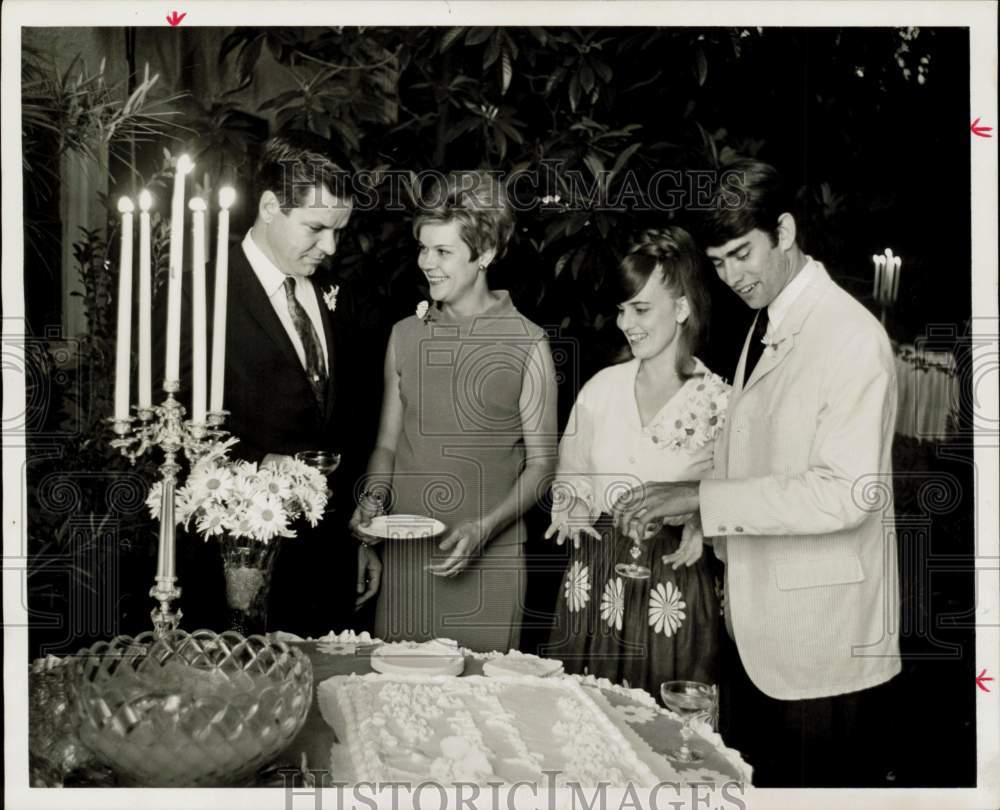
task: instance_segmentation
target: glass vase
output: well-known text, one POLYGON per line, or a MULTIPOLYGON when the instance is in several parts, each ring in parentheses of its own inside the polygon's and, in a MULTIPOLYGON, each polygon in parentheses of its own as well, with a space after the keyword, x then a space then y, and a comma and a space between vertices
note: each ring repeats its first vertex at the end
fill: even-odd
POLYGON ((274 564, 279 548, 279 542, 263 542, 247 538, 235 538, 229 535, 222 535, 219 544, 223 559, 230 628, 245 636, 265 633, 267 629, 267 607, 274 564))

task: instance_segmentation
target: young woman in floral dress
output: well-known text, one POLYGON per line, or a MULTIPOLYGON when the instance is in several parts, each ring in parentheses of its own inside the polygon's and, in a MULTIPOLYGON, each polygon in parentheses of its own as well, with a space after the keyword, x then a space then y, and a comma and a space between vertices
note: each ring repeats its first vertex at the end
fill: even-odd
POLYGON ((557 622, 544 654, 562 659, 567 671, 589 673, 657 693, 661 682, 678 678, 716 683, 719 634, 723 629, 711 555, 702 555, 702 535, 698 525, 648 527, 641 545, 614 529, 609 516, 616 499, 643 482, 702 479, 711 473, 714 439, 722 425, 730 388, 693 355, 706 316, 708 299, 697 249, 687 232, 674 227, 644 233, 617 273, 618 325, 629 342, 633 360, 602 370, 581 388, 561 442, 551 525, 546 536, 573 540, 574 547, 557 602, 557 622), (620 573, 630 563, 650 569, 648 579, 634 579, 620 573))

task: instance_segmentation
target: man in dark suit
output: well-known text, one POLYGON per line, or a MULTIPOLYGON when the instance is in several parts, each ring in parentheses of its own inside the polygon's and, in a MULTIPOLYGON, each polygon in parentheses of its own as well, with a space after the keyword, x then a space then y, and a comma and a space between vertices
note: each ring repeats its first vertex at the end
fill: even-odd
MULTIPOLYGON (((224 408, 229 412, 224 428, 239 440, 229 455, 266 465, 305 450, 342 450, 349 470, 355 455, 362 461, 366 454, 353 446, 356 432, 351 430, 343 394, 351 376, 341 328, 332 305, 311 279, 322 263, 335 253, 338 239, 352 212, 345 174, 328 156, 328 144, 313 135, 289 134, 269 140, 256 169, 255 222, 240 244, 229 253, 224 408)), ((376 554, 352 541, 344 525, 350 513, 351 478, 342 474, 332 496, 333 514, 327 514, 315 529, 299 523, 296 538, 276 540, 282 544, 274 569, 269 606, 268 627, 314 636, 353 625, 354 610, 377 591, 380 567, 376 554)), ((188 571, 188 583, 224 590, 216 551, 211 563, 203 552, 192 565, 209 571, 188 571)), ((218 601, 204 613, 216 625, 218 601)), ((179 575, 183 588, 185 577, 182 557, 179 575)), ((182 384, 191 378, 182 371, 182 384)))

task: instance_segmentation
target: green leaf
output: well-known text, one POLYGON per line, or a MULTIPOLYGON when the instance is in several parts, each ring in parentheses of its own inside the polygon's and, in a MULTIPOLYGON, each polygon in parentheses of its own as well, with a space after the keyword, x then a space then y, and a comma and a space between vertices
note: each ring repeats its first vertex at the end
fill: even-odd
POLYGON ((590 63, 597 74, 604 83, 608 83, 612 81, 613 75, 613 69, 600 59, 591 58, 590 63))
POLYGON ((520 132, 505 121, 498 119, 495 123, 512 140, 519 144, 523 144, 524 140, 520 132))
POLYGON ((505 158, 507 149, 507 139, 501 127, 495 125, 493 132, 494 138, 497 145, 501 161, 505 158))
POLYGON ((579 74, 580 83, 584 91, 589 94, 593 91, 595 82, 595 75, 593 69, 588 65, 584 65, 579 74))
POLYGON ((550 96, 554 89, 562 80, 565 77, 566 71, 563 67, 559 67, 551 74, 546 82, 545 87, 543 92, 545 96, 550 96))
POLYGON ((554 277, 557 279, 564 269, 567 263, 573 254, 574 251, 570 251, 560 256, 554 268, 554 277))
POLYGON ((500 54, 499 37, 492 37, 484 53, 483 64, 483 68, 484 72, 496 61, 500 54))
POLYGON ((631 157, 641 148, 642 144, 640 141, 629 146, 619 154, 611 170, 608 180, 610 182, 626 164, 631 157))
POLYGON ((581 87, 578 74, 574 74, 570 81, 568 92, 571 108, 573 112, 576 112, 580 100, 581 92, 581 87))
POLYGON ((513 74, 513 64, 510 52, 505 47, 502 51, 501 56, 501 94, 505 95, 510 85, 513 74))
POLYGON ((495 29, 492 27, 474 27, 469 29, 465 39, 465 44, 469 46, 479 45, 489 39, 495 29))
POLYGON ((452 27, 443 35, 438 47, 438 52, 443 53, 449 49, 466 30, 466 27, 452 27))
POLYGON ((695 70, 699 86, 703 86, 707 78, 708 68, 708 63, 707 58, 702 48, 698 47, 696 50, 695 59, 695 70))
POLYGON ((547 44, 548 38, 548 34, 545 28, 535 27, 528 27, 528 32, 543 46, 547 44))
POLYGON ((591 151, 587 153, 583 160, 592 173, 599 181, 603 181, 605 169, 603 162, 597 154, 591 151))

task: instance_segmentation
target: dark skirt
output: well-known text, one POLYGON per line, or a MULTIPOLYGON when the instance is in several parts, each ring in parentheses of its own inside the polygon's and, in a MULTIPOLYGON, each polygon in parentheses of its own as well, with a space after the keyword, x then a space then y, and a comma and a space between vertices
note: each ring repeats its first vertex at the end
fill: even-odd
POLYGON ((556 622, 548 644, 540 651, 546 656, 561 659, 567 672, 590 674, 658 694, 661 682, 681 679, 717 684, 720 634, 725 632, 720 613, 716 561, 708 548, 695 564, 674 570, 660 558, 677 550, 681 537, 681 527, 666 526, 644 542, 640 556, 633 561, 631 539, 616 531, 608 515, 602 515, 595 526, 603 538, 599 541, 588 536, 581 537, 581 547, 573 551, 557 597, 556 622), (629 579, 615 572, 616 564, 634 561, 651 569, 651 576, 646 580, 629 579))
POLYGON ((515 542, 490 542, 481 554, 477 554, 462 573, 452 578, 437 577, 426 571, 426 565, 443 563, 451 553, 438 550, 439 538, 418 540, 387 540, 378 547, 383 560, 383 571, 376 612, 375 626, 376 636, 386 641, 416 640, 421 641, 437 638, 451 638, 462 646, 478 652, 496 651, 503 652, 518 647, 524 600, 526 577, 522 544, 515 542))

